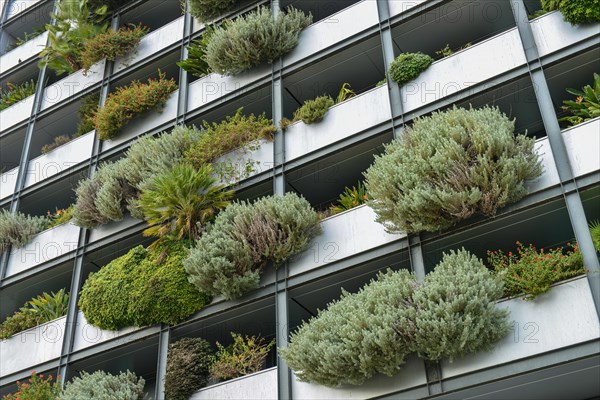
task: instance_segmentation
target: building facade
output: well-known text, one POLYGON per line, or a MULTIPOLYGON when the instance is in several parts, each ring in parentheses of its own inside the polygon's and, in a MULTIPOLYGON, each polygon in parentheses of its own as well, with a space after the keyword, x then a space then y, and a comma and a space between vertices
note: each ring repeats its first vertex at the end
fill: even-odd
POLYGON ((9 50, 19 37, 51 22, 52 0, 7 0, 2 2, 0 74, 3 86, 32 79, 39 84, 34 94, 0 112, 0 208, 39 216, 74 203, 76 182, 91 175, 103 161, 117 160, 138 137, 157 134, 177 125, 219 121, 244 106, 244 112, 264 113, 275 121, 290 117, 302 102, 323 94, 336 95, 342 83, 349 82, 358 95, 331 108, 322 122, 315 124, 293 123, 252 155, 259 163, 257 172, 235 184, 238 198, 251 199, 270 194, 299 193, 317 208, 330 205, 347 186, 356 185, 375 157, 417 117, 454 106, 495 105, 516 121, 516 130, 534 137, 545 170, 540 178, 527 183, 528 197, 501 210, 495 218, 472 218, 444 232, 409 235, 387 233, 367 204, 328 218, 307 250, 261 280, 261 287, 235 301, 216 300, 182 324, 129 328, 111 333, 89 325, 77 307, 77 296, 87 276, 137 245, 151 243, 142 233, 146 224, 131 217, 90 230, 67 223, 40 233, 25 247, 3 253, 0 262, 0 321, 40 293, 67 288, 71 295, 67 316, 0 341, 0 395, 16 391, 16 381, 26 379, 32 371, 58 373, 66 380, 83 371, 103 370, 114 373, 128 369, 145 378, 148 398, 163 399, 168 344, 182 337, 203 337, 211 341, 227 341, 230 330, 275 339, 279 348, 286 345, 289 332, 339 296, 342 288, 354 292, 385 268, 407 268, 423 278, 449 249, 465 248, 484 258, 487 250, 508 249, 517 241, 552 248, 577 239, 589 274, 557 285, 539 301, 505 300, 514 322, 512 332, 491 351, 451 362, 428 363, 413 357, 395 377, 378 376, 359 386, 334 388, 299 382, 274 351, 261 372, 201 389, 192 399, 239 398, 347 399, 352 398, 597 398, 600 394, 600 327, 600 268, 587 223, 600 219, 600 118, 564 130, 559 123, 563 101, 573 98, 566 90, 591 84, 600 64, 600 24, 570 25, 558 11, 529 19, 541 4, 534 0, 378 0, 346 1, 278 0, 243 3, 227 16, 237 16, 261 3, 275 11, 291 6, 313 14, 314 22, 301 33, 298 47, 271 65, 263 65, 233 77, 213 74, 198 79, 175 65, 187 56, 187 45, 201 34, 205 26, 181 10, 176 0, 132 0, 113 14, 112 27, 142 23, 150 28, 135 52, 114 62, 101 61, 88 71, 59 76, 37 65, 39 50, 48 44, 47 32, 9 50), (40 148, 75 128, 83 97, 98 92, 101 104, 113 88, 157 75, 159 69, 178 82, 179 89, 172 94, 161 112, 151 111, 127 124, 115 140, 100 141, 93 130, 43 155, 40 148), (393 82, 377 85, 385 76, 387 67, 399 53, 420 51, 433 56, 447 45, 459 51, 436 60, 427 71, 401 88, 393 82))

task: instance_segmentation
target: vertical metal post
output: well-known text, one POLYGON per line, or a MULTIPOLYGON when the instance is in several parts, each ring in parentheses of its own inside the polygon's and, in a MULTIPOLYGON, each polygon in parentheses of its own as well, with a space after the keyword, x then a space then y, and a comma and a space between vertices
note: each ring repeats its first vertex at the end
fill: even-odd
POLYGON ((157 365, 157 369, 155 389, 155 399, 160 400, 165 399, 165 380, 167 368, 168 347, 169 347, 171 331, 169 325, 162 324, 160 333, 159 334, 159 343, 157 365))

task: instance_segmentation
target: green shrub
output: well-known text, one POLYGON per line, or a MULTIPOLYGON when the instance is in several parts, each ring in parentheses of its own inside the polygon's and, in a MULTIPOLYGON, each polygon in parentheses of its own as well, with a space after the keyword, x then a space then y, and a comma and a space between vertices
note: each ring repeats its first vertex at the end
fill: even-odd
POLYGON ((280 12, 277 17, 273 18, 270 11, 265 7, 260 7, 257 11, 253 11, 227 24, 227 29, 217 27, 209 40, 206 50, 206 60, 212 71, 216 72, 222 75, 231 75, 240 73, 264 62, 271 63, 278 58, 292 50, 297 45, 300 32, 312 22, 312 16, 290 7, 287 12, 280 12))
POLYGON ((20 248, 26 245, 35 235, 44 230, 47 222, 46 218, 42 217, 34 217, 18 212, 14 214, 4 209, 0 211, 0 253, 7 250, 9 246, 16 248, 20 248))
POLYGON ((326 95, 324 96, 320 96, 312 100, 305 101, 303 105, 295 111, 294 116, 294 121, 301 120, 306 124, 310 124, 322 121, 329 108, 334 105, 334 100, 330 96, 326 95))
POLYGON ((23 38, 19 37, 17 37, 14 43, 9 46, 8 50, 12 50, 20 46, 37 37, 45 32, 45 27, 37 27, 39 28, 35 28, 33 32, 29 33, 24 31, 23 38))
POLYGON ((185 268, 189 275, 189 280, 202 292, 215 295, 221 294, 228 299, 236 298, 248 291, 258 287, 262 269, 272 263, 277 267, 289 258, 305 249, 311 239, 321 231, 317 214, 306 200, 294 194, 289 193, 284 196, 264 197, 253 203, 245 202, 233 203, 218 215, 214 222, 199 239, 184 264, 185 268))
POLYGON ((258 116, 251 114, 247 116, 243 115, 243 109, 239 108, 233 116, 229 116, 219 123, 210 124, 204 120, 203 125, 204 131, 199 141, 188 149, 185 155, 187 160, 197 169, 212 162, 216 172, 222 179, 229 178, 245 178, 256 169, 254 160, 241 158, 237 161, 243 164, 241 177, 237 173, 241 166, 235 165, 236 161, 214 163, 219 157, 233 150, 239 150, 246 154, 259 147, 258 140, 263 139, 271 140, 276 129, 271 120, 267 118, 264 113, 258 116))
POLYGON ((173 91, 177 90, 177 85, 174 79, 166 79, 166 75, 159 71, 159 79, 148 79, 148 83, 142 83, 134 80, 129 85, 117 88, 115 91, 109 94, 103 107, 99 109, 94 118, 95 128, 101 140, 108 140, 114 138, 121 128, 136 116, 145 111, 155 108, 162 108, 173 91))
POLYGON ((193 239, 198 239, 205 225, 214 218, 217 212, 226 207, 234 194, 234 190, 224 190, 226 185, 218 184, 217 179, 213 176, 211 164, 201 167, 198 171, 188 164, 179 164, 170 170, 155 176, 150 184, 141 194, 139 204, 146 220, 150 226, 143 233, 147 236, 156 236, 160 238, 193 239))
POLYGON ((38 375, 34 370, 27 382, 17 382, 18 391, 13 394, 4 395, 3 400, 54 400, 61 394, 61 387, 60 382, 56 381, 53 382, 53 377, 51 374, 45 379, 42 373, 38 375))
POLYGON ((210 374, 209 369, 212 362, 212 349, 210 344, 205 340, 201 338, 183 338, 169 345, 169 349, 165 380, 165 398, 171 400, 188 400, 192 394, 206 385, 209 379, 210 374))
POLYGON ((562 118, 558 121, 567 122, 570 126, 574 126, 597 117, 600 117, 600 75, 594 72, 594 86, 587 85, 580 91, 573 89, 567 89, 567 92, 578 97, 575 101, 569 100, 563 101, 564 105, 562 109, 572 114, 562 118))
POLYGON ((149 29, 140 25, 137 26, 123 27, 116 31, 112 30, 101 33, 86 41, 80 56, 82 68, 86 71, 94 64, 104 59, 112 61, 116 60, 118 56, 123 56, 137 47, 142 37, 148 33, 149 29))
POLYGON ((237 0, 189 0, 189 13, 201 22, 210 22, 232 8, 235 4, 237 0))
MULTIPOLYGON (((206 51, 209 40, 214 31, 214 27, 210 26, 206 26, 204 31, 200 38, 194 41, 187 47, 188 53, 188 58, 177 63, 177 65, 186 71, 198 77, 206 76, 212 72, 206 60, 206 51)), ((226 30, 226 24, 222 24, 221 28, 226 30)))
POLYGON ((12 105, 17 103, 34 94, 36 90, 36 84, 34 80, 30 80, 18 85, 8 82, 7 85, 7 89, 0 92, 0 111, 4 110, 12 105))
POLYGON ((378 373, 391 376, 398 372, 410 352, 409 343, 395 331, 397 325, 409 325, 414 318, 414 311, 410 301, 416 282, 414 276, 407 271, 403 270, 398 272, 379 273, 376 278, 354 295, 344 291, 340 299, 327 305, 327 309, 319 311, 318 316, 302 324, 290 337, 289 347, 278 349, 280 355, 294 371, 300 381, 315 382, 328 386, 335 386, 348 383, 358 385, 378 373))
POLYGON ((70 205, 67 209, 58 209, 52 214, 49 210, 47 214, 48 218, 46 229, 50 229, 63 224, 70 221, 73 217, 74 205, 70 205))
POLYGON ((389 77, 401 86, 410 81, 416 78, 432 64, 434 60, 429 56, 420 52, 416 53, 402 53, 389 65, 389 77))
POLYGON ((46 154, 55 149, 65 144, 70 142, 72 139, 70 136, 66 135, 60 135, 56 137, 55 137, 52 143, 48 144, 42 146, 41 151, 42 154, 46 154))
POLYGON ((331 214, 337 214, 349 210, 358 206, 364 204, 368 201, 368 196, 366 190, 360 180, 355 188, 354 185, 351 189, 346 186, 344 192, 339 197, 338 204, 330 207, 331 214))
POLYGON ((231 332, 233 343, 226 347, 217 342, 217 351, 210 369, 211 376, 216 379, 225 380, 233 379, 260 371, 263 367, 264 362, 269 353, 270 349, 275 345, 275 339, 265 344, 264 338, 244 336, 231 332))
POLYGON ((102 371, 97 371, 90 374, 82 370, 81 375, 66 384, 63 393, 57 398, 60 400, 80 400, 84 399, 95 400, 142 400, 144 397, 144 388, 145 380, 128 371, 115 375, 102 371))
POLYGON ((594 247, 595 247, 596 252, 600 253, 600 221, 596 220, 589 222, 589 227, 594 247))
POLYGON ((504 281, 505 291, 506 296, 522 295, 524 299, 531 300, 550 290, 552 284, 586 273, 582 256, 577 244, 571 249, 564 249, 560 248, 544 250, 538 250, 531 245, 524 247, 518 240, 516 253, 509 252, 505 254, 501 251, 488 251, 488 262, 504 281))
POLYGON ((146 137, 138 140, 129 148, 124 158, 116 162, 103 164, 92 178, 80 181, 76 190, 77 200, 74 212, 74 223, 79 226, 90 228, 106 223, 112 220, 119 220, 128 209, 135 218, 143 220, 144 216, 139 207, 139 196, 143 189, 152 182, 154 176, 172 168, 183 160, 185 151, 197 143, 203 133, 197 129, 177 125, 170 133, 164 132, 157 137, 146 137))
POLYGON ((559 10, 563 14, 564 20, 574 25, 577 24, 599 22, 600 20, 600 8, 597 0, 542 0, 541 2, 543 10, 550 11, 559 10))
POLYGON ((492 217, 499 208, 517 201, 527 194, 524 181, 541 175, 541 166, 534 148, 534 140, 523 135, 514 136, 514 121, 510 121, 499 109, 487 107, 479 109, 454 108, 443 112, 434 112, 431 116, 416 119, 412 127, 406 130, 401 139, 386 146, 385 154, 375 157, 375 161, 365 174, 365 185, 372 200, 370 203, 378 215, 378 221, 384 223, 389 232, 435 231, 448 228, 460 221, 478 213, 492 217))
MULTIPOLYGON (((438 361, 444 358, 452 360, 467 354, 489 349, 507 334, 510 328, 507 318, 508 310, 495 308, 495 302, 503 296, 503 282, 494 276, 482 263, 479 259, 464 250, 444 254, 443 260, 436 266, 434 271, 428 274, 423 283, 414 293, 413 300, 416 310, 415 326, 416 330, 410 343, 414 350, 423 358, 438 361)), ((410 327, 410 334, 415 328, 410 327)))
POLYGON ((174 242, 150 252, 141 246, 137 246, 124 255, 112 261, 97 272, 90 275, 83 286, 78 303, 88 322, 103 329, 116 330, 130 326, 143 326, 157 323, 176 324, 187 318, 205 305, 210 299, 197 291, 187 280, 182 264, 187 252, 182 242, 174 242))
POLYGON ((76 132, 74 136, 79 137, 95 129, 94 118, 99 108, 99 104, 100 96, 96 93, 83 97, 81 105, 78 112, 79 116, 79 123, 76 132))
POLYGON ((0 339, 6 339, 15 334, 64 316, 67 311, 69 298, 69 294, 65 292, 65 288, 58 291, 59 292, 49 294, 45 292, 37 297, 30 300, 14 314, 8 317, 0 326, 0 339))

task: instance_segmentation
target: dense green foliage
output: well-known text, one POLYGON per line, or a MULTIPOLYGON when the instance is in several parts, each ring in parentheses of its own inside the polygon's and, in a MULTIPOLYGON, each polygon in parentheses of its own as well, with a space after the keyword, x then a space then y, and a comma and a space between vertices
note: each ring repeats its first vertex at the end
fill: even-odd
POLYGON ((206 385, 209 379, 210 374, 209 369, 212 362, 212 349, 210 344, 205 340, 201 338, 183 338, 169 345, 169 349, 165 380, 165 398, 171 400, 187 400, 195 392, 206 385))
POLYGON ((225 190, 225 185, 218 184, 217 179, 213 176, 210 164, 202 167, 197 170, 189 164, 180 164, 163 173, 156 175, 148 186, 141 194, 139 205, 149 226, 143 233, 147 236, 156 236, 160 238, 191 239, 198 239, 205 225, 213 219, 218 211, 225 208, 234 194, 233 190, 225 190))
POLYGON ((303 105, 295 111, 294 116, 294 121, 301 120, 306 124, 310 124, 314 123, 319 122, 323 119, 329 108, 335 104, 333 99, 330 96, 327 95, 323 96, 319 96, 314 99, 305 101, 303 105))
POLYGON ((237 333, 231 332, 233 343, 228 346, 224 346, 217 342, 217 351, 210 369, 211 376, 216 379, 227 380, 258 372, 263 368, 263 364, 270 350, 275 344, 274 340, 264 344, 264 338, 252 336, 243 336, 237 333))
POLYGON ((274 19, 267 7, 261 7, 257 10, 239 17, 232 22, 228 23, 226 28, 217 27, 208 42, 206 49, 206 60, 211 70, 223 75, 230 75, 237 74, 265 62, 270 63, 293 49, 297 45, 300 32, 312 22, 312 16, 290 7, 287 12, 281 12, 274 19))
POLYGON ((560 119, 561 122, 567 122, 570 126, 574 126, 594 118, 600 117, 600 75, 594 72, 594 82, 593 86, 587 85, 580 91, 571 88, 567 89, 567 92, 578 97, 574 100, 567 100, 562 103, 566 104, 561 108, 573 115, 566 116, 560 119))
POLYGON ((20 248, 26 245, 31 239, 34 236, 46 228, 47 219, 43 217, 34 217, 18 212, 14 214, 5 209, 0 211, 0 253, 8 249, 9 245, 15 248, 20 248))
POLYGON ((200 291, 208 294, 221 295, 228 299, 236 298, 248 291, 259 287, 260 273, 267 265, 272 264, 276 267, 304 249, 312 238, 321 231, 317 214, 306 200, 290 192, 284 196, 263 197, 253 203, 245 202, 233 203, 221 212, 196 243, 184 265, 190 280, 200 291))
POLYGON ((589 222, 590 235, 591 233, 592 240, 597 253, 600 253, 600 221, 596 220, 589 222))
POLYGON ((38 374, 34 371, 28 381, 24 382, 17 381, 18 390, 16 393, 3 396, 3 400, 56 400, 61 391, 61 387, 60 382, 54 380, 52 375, 50 375, 46 378, 44 378, 43 374, 38 374))
POLYGON ((350 383, 358 386, 378 372, 391 376, 399 371, 407 356, 411 351, 408 342, 396 332, 396 325, 403 325, 414 319, 410 299, 416 284, 414 276, 403 269, 398 272, 389 271, 385 274, 381 273, 357 293, 353 294, 344 291, 340 299, 327 305, 327 309, 319 311, 318 316, 302 324, 290 337, 289 348, 279 348, 279 353, 293 370, 300 381, 315 382, 329 386, 350 383))
POLYGON ((235 4, 237 0, 189 0, 189 13, 201 22, 210 22, 232 8, 235 4))
POLYGON ((506 296, 522 295, 524 299, 531 300, 550 290, 552 284, 580 275, 585 273, 582 255, 577 244, 572 247, 542 250, 538 250, 530 244, 527 248, 517 241, 517 248, 516 253, 509 252, 506 254, 501 251, 488 251, 488 262, 497 272, 504 282, 506 296))
POLYGON ((78 113, 79 117, 79 123, 77 127, 77 130, 74 136, 79 137, 95 129, 94 120, 96 114, 99 108, 99 103, 100 97, 98 93, 88 95, 82 98, 82 102, 79 109, 78 113))
POLYGON ((549 11, 559 10, 563 14, 564 20, 574 25, 585 23, 600 22, 600 3, 596 0, 541 0, 542 10, 549 11))
POLYGON ((30 300, 16 312, 5 320, 0 326, 0 339, 5 339, 15 334, 53 320, 61 317, 66 314, 69 300, 69 295, 63 288, 57 292, 49 294, 45 292, 37 297, 30 300))
POLYGON ((0 92, 0 111, 4 110, 12 105, 17 103, 34 94, 36 90, 36 84, 33 80, 29 80, 17 85, 9 82, 7 84, 7 89, 0 92))
POLYGON ((336 205, 330 207, 331 214, 337 214, 349 210, 358 206, 364 204, 368 201, 368 196, 365 188, 362 182, 360 180, 355 188, 355 185, 351 188, 346 187, 343 193, 339 197, 338 201, 336 205))
POLYGON ((139 195, 144 188, 151 183, 155 176, 169 170, 183 160, 185 152, 199 141, 202 134, 200 130, 183 126, 176 126, 170 133, 164 132, 157 137, 145 137, 135 142, 126 153, 125 157, 116 162, 103 164, 92 178, 81 181, 76 190, 77 199, 74 212, 74 223, 79 226, 90 228, 115 220, 121 220, 128 209, 134 217, 140 219, 145 218, 139 207, 139 195))
POLYGON ((174 79, 167 79, 165 75, 159 71, 158 75, 158 79, 148 79, 148 83, 143 83, 134 80, 129 85, 120 87, 109 94, 103 107, 99 109, 94 118, 95 128, 101 140, 108 140, 114 138, 121 128, 132 119, 145 111, 155 108, 161 109, 165 104, 171 93, 177 90, 177 85, 174 79))
POLYGON ((181 242, 167 243, 151 252, 139 245, 124 255, 112 261, 97 272, 90 275, 84 284, 80 295, 79 306, 88 322, 103 329, 115 330, 130 326, 143 326, 157 323, 174 324, 181 322, 200 309, 211 299, 200 293, 188 282, 182 263, 188 252, 181 242))
POLYGON ((136 47, 139 43, 142 37, 148 33, 148 28, 140 25, 129 27, 122 27, 116 31, 112 30, 101 33, 86 41, 80 56, 81 64, 82 68, 87 71, 92 65, 104 59, 114 61, 117 57, 125 55, 136 47))
POLYGON ((407 129, 401 139, 386 146, 385 154, 376 157, 374 164, 365 172, 367 190, 372 199, 370 203, 378 215, 378 221, 384 223, 390 232, 403 232, 435 231, 448 228, 460 221, 478 213, 492 217, 499 208, 517 201, 527 194, 524 181, 541 175, 541 166, 534 148, 534 140, 523 135, 514 136, 514 121, 510 121, 499 109, 487 107, 479 109, 454 108, 441 112, 434 112, 431 116, 416 119, 412 127, 407 129))
POLYGON ((428 55, 419 52, 417 53, 402 53, 390 64, 388 72, 391 79, 393 80, 401 86, 410 81, 416 78, 433 63, 433 59, 428 55))
MULTIPOLYGON (((200 38, 194 41, 187 47, 188 53, 188 58, 177 63, 177 65, 186 71, 198 77, 202 77, 212 72, 206 60, 206 50, 210 37, 214 32, 214 28, 211 26, 207 26, 200 38)), ((220 29, 226 29, 226 24, 222 24, 220 29)))
MULTIPOLYGON (((495 301, 503 296, 503 283, 486 268, 480 260, 464 250, 445 254, 442 261, 436 266, 435 270, 427 275, 424 282, 415 292, 412 300, 416 309, 415 328, 414 336, 410 342, 413 349, 423 358, 436 361, 446 358, 452 360, 467 354, 489 349, 509 332, 510 327, 507 320, 508 310, 495 308, 495 301)), ((414 330, 411 325, 408 331, 414 330)))
POLYGON ((144 397, 144 388, 145 380, 129 371, 114 375, 101 371, 97 371, 90 374, 82 370, 80 376, 76 377, 65 385, 65 389, 57 400, 142 400, 144 397))

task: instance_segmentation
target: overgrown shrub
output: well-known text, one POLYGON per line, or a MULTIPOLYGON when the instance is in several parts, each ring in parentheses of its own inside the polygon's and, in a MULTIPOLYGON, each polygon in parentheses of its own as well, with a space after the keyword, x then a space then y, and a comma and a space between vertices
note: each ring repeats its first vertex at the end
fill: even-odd
POLYGON ((201 22, 208 22, 213 20, 232 8, 235 4, 237 0, 189 0, 189 13, 201 22))
POLYGON ((414 276, 407 271, 403 270, 398 272, 381 273, 357 293, 353 294, 343 291, 341 298, 327 305, 327 309, 319 311, 318 316, 304 322, 290 337, 289 347, 278 349, 280 355, 294 371, 300 381, 314 382, 328 386, 335 386, 348 383, 358 385, 378 373, 391 376, 398 372, 411 350, 407 341, 396 332, 396 325, 409 325, 414 318, 414 311, 410 301, 416 282, 414 276))
POLYGON ((370 203, 378 215, 377 221, 384 223, 389 232, 403 232, 435 231, 447 228, 475 214, 493 216, 499 208, 517 201, 526 195, 525 180, 533 179, 541 174, 540 162, 534 150, 534 140, 523 135, 514 136, 514 121, 510 121, 499 109, 487 107, 479 109, 454 108, 443 112, 434 112, 431 116, 416 119, 412 127, 407 129, 401 140, 393 142, 385 148, 385 154, 375 157, 375 162, 365 173, 365 185, 372 199, 370 203))
POLYGON ((182 263, 187 254, 184 242, 170 242, 150 252, 141 246, 137 246, 124 255, 112 261, 97 272, 90 275, 84 284, 80 295, 79 306, 89 323, 103 329, 116 330, 130 326, 143 326, 157 323, 174 324, 179 323, 200 309, 211 300, 207 296, 199 292, 188 282, 182 263))
POLYGON ((5 209, 0 211, 0 253, 7 250, 9 246, 16 248, 20 248, 26 245, 31 239, 34 236, 46 228, 47 219, 43 217, 31 216, 18 212, 14 214, 5 209))
POLYGON ((541 2, 543 10, 548 11, 558 10, 562 13, 564 20, 574 25, 577 24, 597 22, 600 21, 600 8, 597 0, 542 0, 541 2))
POLYGON ((368 201, 368 196, 365 188, 361 181, 359 181, 356 187, 354 186, 351 188, 345 187, 344 193, 340 194, 339 199, 336 205, 330 207, 331 214, 337 214, 349 210, 358 206, 364 204, 368 201))
POLYGON ((96 93, 83 97, 81 105, 78 112, 79 116, 79 121, 76 132, 74 136, 79 137, 95 129, 94 118, 99 108, 99 104, 100 96, 96 93))
POLYGON ((317 214, 306 200, 290 192, 284 196, 263 197, 254 203, 244 202, 233 203, 218 215, 214 222, 199 239, 184 264, 185 268, 189 275, 189 280, 202 292, 215 295, 221 294, 228 299, 236 298, 248 291, 259 287, 260 273, 269 263, 277 267, 290 257, 302 251, 308 244, 310 240, 321 231, 317 214))
POLYGON ((82 68, 86 71, 94 64, 104 59, 114 61, 118 57, 126 54, 137 47, 142 37, 148 33, 149 29, 141 25, 136 26, 122 27, 116 31, 112 30, 101 33, 86 41, 80 56, 82 68))
POLYGON ((67 312, 69 297, 64 288, 57 292, 49 294, 45 292, 43 294, 31 299, 22 307, 12 315, 8 317, 0 326, 0 339, 6 339, 15 334, 34 327, 64 316, 67 312))
MULTIPOLYGON (((214 32, 214 27, 210 26, 206 26, 204 31, 200 38, 194 41, 187 47, 188 53, 188 58, 177 63, 177 65, 186 71, 198 77, 206 76, 212 72, 206 60, 206 50, 210 37, 214 32)), ((226 29, 226 24, 222 24, 220 29, 226 29)))
POLYGON ((95 400, 142 400, 144 397, 144 388, 145 380, 141 377, 137 377, 136 374, 129 371, 120 373, 115 375, 102 371, 97 371, 90 374, 82 370, 80 375, 65 385, 65 389, 58 398, 60 400, 80 400, 84 399, 95 400))
POLYGON ((119 220, 128 209, 135 218, 143 219, 144 215, 139 208, 139 196, 142 191, 152 180, 154 176, 170 169, 184 159, 184 152, 197 143, 203 133, 199 129, 182 126, 176 126, 170 133, 164 132, 157 137, 147 137, 140 139, 133 144, 127 152, 124 158, 116 162, 103 164, 92 178, 81 181, 76 190, 77 200, 74 212, 74 223, 79 226, 91 228, 108 222, 112 220, 119 220))
POLYGON ((204 120, 203 125, 204 131, 199 141, 188 149, 185 155, 187 160, 197 169, 212 162, 216 172, 222 177, 236 177, 238 170, 242 170, 241 178, 245 177, 255 169, 255 161, 242 156, 237 160, 228 162, 222 161, 215 163, 218 158, 231 151, 238 150, 244 155, 258 148, 260 139, 271 139, 276 129, 271 120, 267 118, 264 113, 258 116, 251 114, 247 116, 243 114, 243 109, 239 108, 233 116, 227 116, 222 122, 210 124, 204 120))
POLYGON ((212 71, 216 72, 222 75, 231 75, 239 73, 265 62, 270 63, 293 49, 298 43, 298 38, 301 31, 312 23, 312 16, 290 7, 287 12, 281 12, 274 19, 267 7, 260 7, 257 11, 253 11, 227 24, 227 29, 217 27, 209 40, 206 50, 206 60, 212 71))
POLYGON ((225 185, 218 184, 217 179, 212 174, 212 168, 209 164, 197 170, 189 164, 179 164, 170 170, 155 176, 150 184, 141 194, 139 204, 145 219, 150 227, 143 232, 145 236, 155 236, 163 239, 170 237, 176 239, 198 239, 205 225, 214 218, 217 212, 226 207, 234 194, 234 190, 225 190, 225 185))
POLYGON ((17 103, 34 94, 36 90, 36 84, 33 79, 29 81, 26 81, 20 84, 7 83, 7 89, 0 92, 0 111, 4 110, 12 105, 17 103))
POLYGON ((201 338, 183 338, 169 345, 169 349, 165 380, 165 398, 171 400, 187 400, 192 394, 206 385, 209 379, 210 374, 209 369, 212 362, 212 349, 210 344, 205 340, 201 338))
MULTIPOLYGON (((509 332, 510 327, 508 323, 508 310, 495 308, 495 301, 501 298, 503 293, 503 283, 488 270, 479 259, 464 250, 444 254, 443 260, 436 266, 434 271, 428 274, 423 283, 414 293, 413 301, 416 308, 415 329, 410 326, 408 338, 414 330, 414 336, 410 341, 412 348, 423 358, 436 361, 446 358, 452 360, 467 354, 489 349, 509 332)), ((402 323, 398 330, 402 332, 402 323)))
POLYGON ((305 101, 303 105, 295 111, 294 116, 294 121, 301 120, 306 124, 310 124, 322 121, 329 108, 335 104, 333 99, 327 95, 325 96, 320 96, 312 100, 305 101))
POLYGON ((46 154, 55 149, 71 141, 72 139, 70 136, 66 135, 58 135, 60 136, 55 137, 52 143, 48 144, 42 146, 41 151, 42 154, 46 154))
POLYGON ((587 85, 580 91, 573 89, 567 89, 567 92, 578 97, 574 100, 569 100, 563 101, 564 105, 562 109, 572 114, 560 119, 561 122, 567 122, 570 126, 574 126, 597 117, 600 117, 600 75, 594 72, 594 82, 593 86, 587 85))
POLYGON ((177 90, 177 85, 174 79, 167 79, 164 73, 159 72, 158 79, 148 79, 148 83, 142 83, 139 81, 133 81, 129 85, 117 88, 115 91, 109 94, 103 107, 99 109, 94 118, 95 128, 101 140, 108 140, 114 138, 121 128, 136 116, 145 111, 155 108, 162 108, 173 91, 177 90))
POLYGON ((532 244, 526 247, 517 241, 516 253, 509 252, 506 254, 501 251, 488 251, 488 262, 497 272, 504 282, 506 296, 522 295, 524 299, 531 300, 550 290, 552 284, 580 275, 585 273, 582 255, 577 244, 572 247, 562 248, 537 250, 532 244))
POLYGON ((389 65, 389 77, 401 86, 410 81, 416 78, 432 64, 434 60, 428 55, 419 52, 417 53, 402 53, 389 65))
POLYGON ((18 391, 16 393, 3 396, 3 400, 54 400, 61 394, 61 386, 57 379, 56 382, 51 374, 45 379, 42 373, 38 375, 34 370, 27 382, 17 382, 18 391))
POLYGON ((216 379, 227 380, 258 372, 263 368, 263 364, 271 349, 275 344, 274 340, 264 344, 264 338, 244 336, 231 332, 233 343, 228 346, 224 346, 217 342, 217 351, 210 369, 211 376, 216 379))

